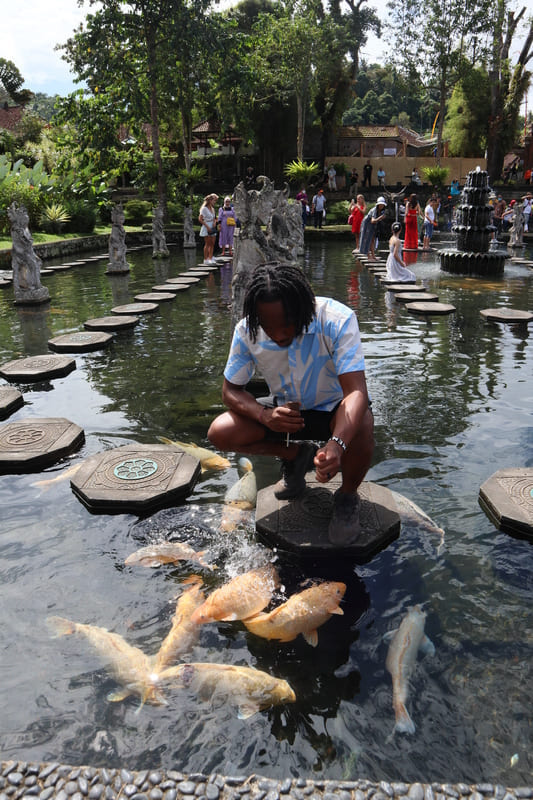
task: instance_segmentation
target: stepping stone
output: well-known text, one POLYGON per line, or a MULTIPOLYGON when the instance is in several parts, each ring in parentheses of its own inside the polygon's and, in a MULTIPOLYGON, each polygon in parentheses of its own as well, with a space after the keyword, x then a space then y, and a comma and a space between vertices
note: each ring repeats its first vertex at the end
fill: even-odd
POLYGON ((39 471, 43 468, 52 464, 79 447, 84 442, 85 437, 83 429, 64 418, 29 418, 24 420, 8 423, 0 427, 0 474, 17 473, 31 471, 39 471))
POLYGON ((0 419, 4 419, 11 415, 14 411, 23 406, 24 402, 23 395, 17 390, 11 387, 0 387, 0 419))
POLYGON ((533 470, 529 468, 508 468, 496 472, 486 481, 482 484, 479 494, 479 503, 487 515, 498 529, 519 537, 525 537, 533 539, 533 470))
MULTIPOLYGON (((152 287, 152 292, 161 292, 166 293, 178 291, 179 285, 171 285, 167 283, 165 284, 160 284, 152 287), (178 288, 174 287, 178 286, 178 288)), ((188 287, 190 284, 185 285, 188 287)))
POLYGON ((68 334, 64 334, 53 338, 48 341, 48 346, 53 350, 60 352, 87 352, 101 349, 109 345, 113 338, 111 334, 107 333, 94 331, 95 332, 82 331, 68 334))
POLYGON ((182 275, 194 277, 206 277, 212 273, 210 271, 202 270, 202 271, 194 269, 190 269, 187 273, 183 273, 182 275))
POLYGON ((196 267, 192 267, 190 271, 194 271, 199 270, 203 271, 214 272, 218 270, 219 269, 219 265, 201 264, 196 267))
POLYGON ((10 286, 12 282, 9 280, 4 279, 0 279, 0 288, 4 288, 10 286))
POLYGON ((111 309, 111 313, 119 315, 133 315, 152 312, 155 312, 159 307, 157 303, 137 302, 138 303, 133 303, 117 306, 111 309))
POLYGON ((403 291, 401 292, 395 293, 395 301, 402 303, 408 303, 412 301, 421 302, 434 302, 438 301, 438 295, 426 291, 418 292, 403 291))
POLYGON ((84 322, 84 327, 89 330, 100 330, 105 331, 110 330, 114 331, 132 328, 139 323, 139 318, 136 316, 117 315, 91 319, 84 322))
POLYGON ((13 271, 11 270, 0 270, 0 278, 11 281, 13 280, 13 271))
POLYGON ((406 303, 405 308, 412 313, 426 315, 445 315, 456 312, 455 306, 446 303, 434 302, 420 302, 416 302, 406 303))
POLYGON ((45 277, 53 274, 54 273, 54 269, 50 268, 40 269, 40 277, 45 276, 45 277))
POLYGON ((503 307, 499 308, 484 309, 480 311, 481 316, 492 321, 508 323, 526 323, 533 320, 533 313, 527 311, 503 307))
POLYGON ((359 488, 361 501, 360 518, 362 530, 360 538, 353 544, 341 546, 331 544, 328 539, 327 532, 333 506, 333 493, 340 485, 340 479, 330 481, 327 487, 313 479, 314 472, 307 475, 308 480, 306 491, 294 501, 278 500, 274 494, 275 486, 269 486, 258 492, 256 510, 256 530, 259 536, 271 546, 305 557, 310 556, 349 558, 363 564, 398 537, 402 523, 392 494, 387 488, 371 482, 363 482, 359 488))
POLYGON ((201 279, 197 277, 189 275, 181 275, 175 279, 167 279, 167 282, 177 282, 193 284, 195 283, 199 283, 201 279))
POLYGON ((185 281, 181 278, 166 278, 166 284, 170 284, 172 288, 170 290, 175 291, 174 286, 178 286, 180 290, 189 288, 193 284, 189 281, 185 281))
POLYGON ((139 302, 162 302, 174 300, 177 294, 172 294, 169 287, 169 292, 155 292, 143 293, 136 295, 134 299, 139 302))
MULTIPOLYGON (((390 279, 387 279, 386 277, 380 279, 381 284, 388 286, 389 285, 396 285, 394 280, 390 279)), ((408 286, 413 285, 416 283, 416 279, 412 279, 414 280, 405 281, 403 282, 405 286, 408 286)))
POLYGON ((57 272, 66 271, 71 269, 76 265, 74 264, 64 264, 60 265, 54 266, 50 268, 53 272, 57 272))
POLYGON ((111 513, 137 513, 149 508, 160 507, 182 501, 191 493, 201 473, 201 468, 199 460, 171 446, 158 444, 148 445, 132 444, 98 453, 86 459, 71 480, 71 487, 82 503, 90 509, 111 513))
MULTIPOLYGON (((406 292, 406 283, 390 283, 386 285, 388 291, 397 292, 406 292)), ((421 285, 416 285, 408 284, 408 293, 419 292, 426 292, 426 288, 421 285)))
POLYGON ((174 293, 176 292, 185 291, 189 289, 192 284, 188 283, 183 283, 173 282, 172 283, 170 279, 165 287, 165 291, 169 291, 174 293))
POLYGON ((35 382, 47 379, 61 377, 65 376, 76 368, 76 364, 75 360, 66 356, 46 355, 38 355, 15 360, 0 366, 0 375, 8 380, 18 380, 24 382, 35 382))

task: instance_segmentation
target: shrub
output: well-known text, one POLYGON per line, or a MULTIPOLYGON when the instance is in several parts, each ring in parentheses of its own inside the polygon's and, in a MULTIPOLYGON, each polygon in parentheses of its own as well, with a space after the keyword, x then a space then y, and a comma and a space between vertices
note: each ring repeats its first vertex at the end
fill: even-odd
POLYGON ((284 172, 290 181, 303 185, 310 183, 320 172, 320 166, 316 162, 312 162, 309 164, 299 159, 297 159, 285 165, 284 172))
POLYGON ((183 221, 183 206, 179 203, 168 201, 167 206, 168 218, 170 222, 174 222, 174 223, 183 221))
POLYGON ((63 228, 70 220, 70 215, 64 206, 60 203, 52 203, 43 209, 40 219, 41 226, 44 231, 52 233, 59 234, 63 228))
POLYGON ((97 215, 94 207, 81 201, 71 201, 65 205, 70 216, 70 220, 67 224, 65 229, 69 232, 90 234, 94 231, 97 215))
POLYGON ((326 219, 328 224, 347 224, 347 221, 349 213, 349 206, 350 204, 348 200, 338 201, 330 205, 326 205, 326 219))
POLYGON ((151 221, 152 204, 150 202, 136 199, 127 201, 124 206, 125 220, 127 224, 138 226, 151 221))
POLYGON ((433 186, 437 188, 441 188, 444 187, 450 171, 448 167, 431 166, 421 167, 424 178, 433 186))

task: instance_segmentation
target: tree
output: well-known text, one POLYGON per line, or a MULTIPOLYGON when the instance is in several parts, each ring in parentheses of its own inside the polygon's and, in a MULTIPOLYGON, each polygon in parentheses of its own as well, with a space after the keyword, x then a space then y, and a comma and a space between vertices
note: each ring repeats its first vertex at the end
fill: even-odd
POLYGON ((487 139, 487 132, 490 103, 490 88, 489 77, 485 68, 475 68, 468 71, 455 87, 452 93, 448 106, 445 128, 445 134, 449 142, 449 152, 451 156, 474 157, 479 157, 484 155, 487 139))
POLYGON ((511 65, 509 56, 512 42, 517 32, 519 23, 525 14, 525 7, 517 14, 507 8, 505 0, 497 0, 494 11, 491 63, 489 75, 491 88, 490 111, 487 139, 487 170, 492 181, 499 179, 502 173, 504 158, 514 143, 517 133, 520 105, 530 83, 531 73, 525 68, 533 56, 533 20, 530 20, 525 39, 515 66, 511 65))
POLYGON ((30 100, 33 95, 32 91, 21 89, 24 79, 16 66, 12 61, 0 58, 0 85, 14 102, 21 105, 25 104, 30 100))

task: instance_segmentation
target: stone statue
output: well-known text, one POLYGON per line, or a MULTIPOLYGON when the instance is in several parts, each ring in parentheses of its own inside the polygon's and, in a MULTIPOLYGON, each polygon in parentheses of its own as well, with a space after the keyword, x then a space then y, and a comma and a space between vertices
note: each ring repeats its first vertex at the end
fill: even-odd
POLYGON ((170 254, 166 242, 164 230, 164 211, 163 206, 159 205, 153 209, 152 238, 152 246, 153 250, 152 255, 153 258, 164 258, 169 257, 170 254))
POLYGON ((122 203, 121 202, 114 205, 111 213, 112 223, 112 228, 109 243, 109 262, 107 270, 108 273, 122 273, 129 272, 129 265, 126 259, 126 249, 124 223, 125 219, 122 203))
POLYGON ((29 216, 25 207, 13 202, 8 209, 8 215, 11 225, 12 247, 12 263, 15 304, 39 304, 49 301, 50 297, 48 289, 42 286, 40 279, 41 260, 33 250, 33 241, 29 228, 29 216))
POLYGON ((523 239, 525 219, 522 209, 518 207, 515 212, 510 230, 509 247, 524 247, 523 239))
POLYGON ((302 223, 302 209, 300 201, 294 201, 291 203, 287 203, 287 223, 289 231, 289 237, 288 242, 292 255, 291 261, 296 261, 297 257, 304 254, 304 229, 302 223))
POLYGON ((186 206, 184 210, 184 235, 183 248, 196 248, 196 241, 192 218, 192 210, 190 206, 186 206))
POLYGON ((260 190, 248 190, 242 181, 234 189, 234 208, 241 224, 239 235, 235 237, 233 268, 233 294, 232 317, 235 324, 241 317, 245 291, 249 274, 259 264, 271 261, 294 261, 292 248, 289 244, 289 228, 287 224, 287 206, 288 186, 284 191, 275 190, 274 185, 267 176, 259 176, 256 182, 262 186, 260 190), (262 230, 262 226, 266 226, 266 233, 262 230))

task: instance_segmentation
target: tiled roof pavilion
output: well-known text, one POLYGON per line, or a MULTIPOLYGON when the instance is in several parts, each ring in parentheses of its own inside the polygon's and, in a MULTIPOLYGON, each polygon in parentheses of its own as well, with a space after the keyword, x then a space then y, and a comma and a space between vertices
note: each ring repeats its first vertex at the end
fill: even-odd
POLYGON ((337 129, 337 143, 338 155, 370 156, 383 156, 386 149, 395 150, 398 156, 421 155, 435 147, 436 138, 426 139, 411 130, 398 125, 360 125, 356 126, 342 126, 337 129))

